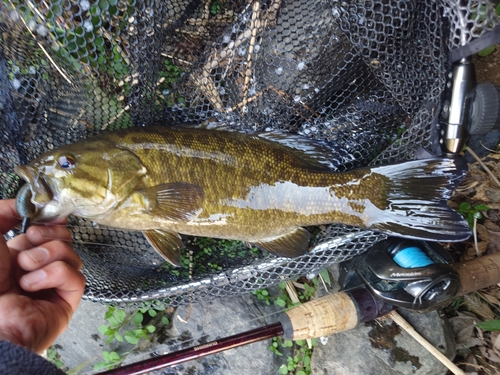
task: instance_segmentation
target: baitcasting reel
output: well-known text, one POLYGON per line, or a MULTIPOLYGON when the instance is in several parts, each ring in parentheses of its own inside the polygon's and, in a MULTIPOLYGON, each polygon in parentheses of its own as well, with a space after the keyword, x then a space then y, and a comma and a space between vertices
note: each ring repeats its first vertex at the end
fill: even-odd
POLYGON ((390 238, 374 245, 370 250, 356 258, 340 264, 340 275, 339 282, 344 290, 362 285, 368 288, 374 296, 386 303, 395 306, 418 311, 424 311, 435 308, 446 303, 458 293, 460 286, 459 276, 449 263, 452 259, 445 249, 437 243, 429 243, 421 241, 405 240, 398 238, 390 238))

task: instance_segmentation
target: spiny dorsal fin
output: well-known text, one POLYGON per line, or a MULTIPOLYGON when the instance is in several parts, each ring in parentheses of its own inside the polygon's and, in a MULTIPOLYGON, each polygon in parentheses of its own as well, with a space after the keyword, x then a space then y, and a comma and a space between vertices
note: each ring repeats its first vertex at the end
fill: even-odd
POLYGON ((143 232, 144 236, 153 248, 168 262, 175 266, 180 266, 180 250, 183 246, 182 240, 178 233, 170 231, 162 230, 149 230, 143 232))
POLYGON ((200 186, 189 183, 178 182, 174 183, 163 184, 141 190, 140 193, 146 197, 149 201, 151 211, 156 212, 168 219, 175 221, 187 221, 198 213, 201 208, 204 198, 204 194, 203 190, 200 186))
POLYGON ((273 142, 277 143, 289 149, 308 166, 315 169, 335 171, 344 170, 342 166, 353 162, 354 158, 343 148, 338 145, 324 141, 306 138, 298 134, 286 133, 276 131, 271 132, 264 132, 254 134, 258 137, 273 142))
POLYGON ((310 233, 305 229, 300 227, 284 235, 271 239, 267 239, 259 241, 253 242, 253 244, 262 249, 267 251, 276 256, 291 257, 296 257, 307 253, 309 245, 310 233))

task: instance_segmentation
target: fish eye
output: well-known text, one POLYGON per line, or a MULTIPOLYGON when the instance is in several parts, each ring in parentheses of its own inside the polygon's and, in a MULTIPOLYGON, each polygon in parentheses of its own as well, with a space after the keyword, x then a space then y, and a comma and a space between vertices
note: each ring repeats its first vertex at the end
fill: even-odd
POLYGON ((75 161, 73 157, 63 155, 58 158, 58 163, 61 168, 66 169, 73 169, 75 166, 75 161))

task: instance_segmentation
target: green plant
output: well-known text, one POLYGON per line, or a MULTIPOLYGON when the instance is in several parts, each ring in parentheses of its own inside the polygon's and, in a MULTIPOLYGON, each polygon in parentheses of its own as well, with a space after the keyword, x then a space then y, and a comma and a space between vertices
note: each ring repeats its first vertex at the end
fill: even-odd
POLYGON ((289 340, 283 340, 281 345, 284 347, 293 347, 293 352, 292 356, 287 356, 287 363, 280 366, 279 371, 280 374, 285 375, 289 374, 292 375, 310 375, 311 371, 310 365, 311 361, 312 352, 317 343, 316 339, 311 339, 311 347, 310 349, 305 340, 298 340, 293 342, 289 340))
POLYGON ((61 361, 61 357, 54 346, 52 346, 47 349, 47 359, 60 369, 61 368, 65 366, 63 362, 61 361))
POLYGON ((256 296, 258 300, 262 300, 267 304, 265 305, 270 305, 271 303, 271 298, 267 289, 259 289, 251 292, 252 294, 256 296))
POLYGON ((477 220, 481 219, 483 217, 481 213, 481 211, 486 211, 490 209, 491 208, 483 204, 478 204, 474 206, 473 206, 468 202, 462 202, 459 207, 459 211, 464 217, 468 223, 471 229, 472 228, 474 227, 474 221, 477 220))
MULTIPOLYGON (((311 371, 310 364, 312 353, 317 341, 316 339, 311 339, 311 348, 305 340, 296 340, 298 341, 285 340, 281 337, 273 337, 269 350, 279 357, 283 357, 282 349, 292 349, 292 355, 286 357, 286 363, 282 364, 279 369, 279 373, 285 375, 310 375, 311 371)), ((260 289, 252 292, 259 300, 263 300, 268 306, 272 302, 277 305, 286 309, 308 301, 313 298, 320 280, 316 277, 310 280, 303 278, 298 281, 302 281, 301 288, 297 291, 297 295, 300 302, 294 303, 288 294, 286 288, 287 284, 283 282, 279 284, 280 293, 275 297, 271 296, 267 289, 260 289)), ((319 273, 326 283, 331 284, 330 277, 327 270, 325 269, 319 273)))
POLYGON ((123 353, 123 357, 118 353, 114 351, 109 352, 107 351, 103 351, 102 354, 104 360, 94 365, 93 369, 96 370, 106 369, 107 370, 116 367, 122 362, 123 362, 124 358, 128 353, 123 353))
POLYGON ((220 13, 221 11, 221 7, 220 0, 212 0, 210 4, 210 13, 214 15, 216 15, 220 13))
POLYGON ((476 324, 477 327, 483 330, 488 331, 500 331, 500 320, 490 320, 488 321, 480 322, 476 324))
POLYGON ((188 279, 196 275, 201 275, 213 273, 215 271, 220 271, 233 264, 241 264, 242 258, 246 260, 258 257, 262 257, 262 251, 255 247, 249 248, 240 241, 230 240, 216 240, 211 238, 201 237, 189 237, 186 241, 187 248, 191 250, 191 255, 184 251, 181 252, 181 263, 180 267, 175 267, 168 263, 163 263, 163 268, 167 269, 174 276, 184 279, 188 279))
MULTIPOLYGON (((165 306, 161 305, 155 306, 151 306, 141 307, 129 313, 122 309, 117 308, 109 305, 104 317, 108 322, 108 324, 99 326, 98 329, 106 338, 106 343, 109 344, 114 340, 121 342, 125 341, 134 345, 138 343, 140 339, 150 340, 149 335, 157 330, 154 325, 146 323, 152 318, 157 317, 159 313, 164 313, 165 306)), ((113 367, 121 363, 128 353, 120 353, 113 351, 103 351, 103 360, 94 366, 94 370, 113 367)), ((169 318, 163 315, 161 318, 161 323, 167 325, 171 324, 169 318)))
MULTIPOLYGON (((495 45, 492 45, 478 52, 478 56, 485 57, 491 54, 495 51, 496 47, 495 45)), ((479 20, 483 21, 486 17, 486 13, 484 7, 480 7, 478 11, 474 13, 473 12, 472 18, 474 19, 479 18, 479 20)), ((500 17, 500 4, 498 4, 495 8, 495 12, 498 17, 500 17)))
POLYGON ((143 326, 144 315, 146 312, 152 317, 156 316, 157 310, 145 308, 137 310, 128 316, 124 309, 117 309, 113 306, 109 306, 104 318, 109 322, 109 325, 102 325, 97 329, 107 337, 107 343, 110 343, 114 339, 120 342, 126 341, 131 344, 136 344, 142 338, 149 339, 147 334, 152 333, 157 329, 152 325, 143 326), (131 327, 130 322, 133 323, 132 329, 124 329, 131 327))

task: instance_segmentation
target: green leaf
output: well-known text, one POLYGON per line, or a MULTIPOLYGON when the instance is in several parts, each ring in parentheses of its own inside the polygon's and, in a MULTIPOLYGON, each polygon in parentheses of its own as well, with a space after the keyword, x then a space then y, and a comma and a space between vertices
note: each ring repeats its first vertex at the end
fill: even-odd
POLYGON ((306 341, 304 340, 296 340, 295 343, 299 346, 304 346, 306 343, 306 341))
POLYGON ((283 347, 292 347, 293 345, 293 341, 291 340, 284 340, 282 344, 283 347))
POLYGON ((489 321, 481 322, 476 324, 477 327, 487 331, 500 331, 500 320, 491 320, 489 321))
POLYGON ((279 369, 279 373, 283 375, 289 374, 288 373, 288 369, 286 365, 284 364, 282 364, 279 369))
POLYGON ((155 332, 156 328, 155 326, 151 325, 150 325, 146 327, 146 330, 151 333, 155 332))
POLYGON ((274 303, 279 306, 281 307, 285 307, 286 305, 286 301, 282 300, 284 299, 279 298, 275 300, 274 303))
POLYGON ((328 285, 329 286, 331 287, 331 283, 330 276, 328 270, 328 269, 324 268, 320 273, 321 276, 328 285))
POLYGON ((125 334, 125 340, 131 344, 135 345, 136 344, 137 344, 139 340, 134 333, 135 332, 129 331, 128 330, 125 334))
POLYGON ((115 316, 111 316, 108 320, 110 324, 111 327, 115 328, 119 326, 120 326, 120 322, 117 320, 115 316))
POLYGON ((296 375, 305 375, 307 374, 303 371, 301 370, 297 372, 296 375))
POLYGON ((96 370, 106 369, 110 367, 109 363, 106 361, 102 361, 100 362, 99 362, 93 366, 93 369, 96 370))
POLYGON ((161 320, 163 324, 168 325, 170 324, 170 322, 168 318, 164 316, 161 320))
POLYGON ((465 213, 470 210, 471 206, 469 202, 462 202, 459 206, 459 211, 463 213, 465 213))
POLYGON ((310 363, 311 357, 309 355, 305 355, 303 361, 304 366, 308 366, 310 363))
POLYGON ((490 207, 484 204, 479 204, 475 206, 474 205, 474 209, 480 211, 486 211, 490 210, 490 207))
POLYGON ((110 329, 111 328, 106 325, 102 325, 98 327, 99 332, 103 333, 103 334, 107 335, 110 329))
POLYGON ((478 52, 478 55, 482 57, 485 57, 489 55, 494 52, 495 48, 494 44, 493 46, 490 46, 481 51, 478 52))
POLYGON ((157 311, 153 309, 149 309, 148 312, 151 317, 155 317, 157 315, 157 311))
POLYGON ((123 338, 121 334, 117 332, 115 332, 115 339, 119 342, 123 342, 123 338))
POLYGON ((140 326, 142 322, 144 317, 142 313, 140 312, 138 312, 134 314, 133 318, 132 318, 134 323, 136 326, 140 326))
POLYGON ((111 361, 120 361, 121 359, 120 355, 117 352, 113 351, 108 354, 110 354, 109 356, 111 361))
POLYGON ((120 324, 121 323, 125 320, 126 314, 124 310, 123 309, 119 309, 118 311, 117 309, 114 315, 120 324))

